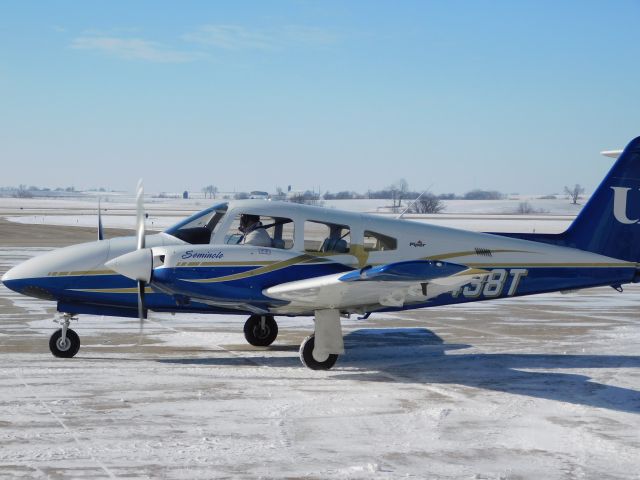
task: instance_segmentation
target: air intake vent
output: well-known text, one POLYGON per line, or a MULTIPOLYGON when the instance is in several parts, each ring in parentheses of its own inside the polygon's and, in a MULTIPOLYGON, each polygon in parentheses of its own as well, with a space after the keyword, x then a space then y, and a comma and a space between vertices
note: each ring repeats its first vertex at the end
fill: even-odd
POLYGON ((491 250, 484 248, 475 248, 475 251, 477 255, 482 256, 486 256, 491 257, 492 255, 492 254, 491 250))

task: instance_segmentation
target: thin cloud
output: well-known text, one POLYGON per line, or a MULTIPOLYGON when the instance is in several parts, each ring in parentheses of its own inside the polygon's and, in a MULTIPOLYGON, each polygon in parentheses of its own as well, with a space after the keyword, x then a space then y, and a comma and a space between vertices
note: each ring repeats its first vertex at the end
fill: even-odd
POLYGON ((275 29, 250 29, 237 25, 201 25, 193 31, 183 35, 182 39, 186 41, 217 48, 228 50, 276 50, 294 46, 325 46, 336 43, 340 36, 328 30, 316 27, 298 26, 286 26, 275 29))
POLYGON ((288 43, 312 45, 317 46, 324 46, 337 43, 341 39, 340 35, 332 31, 318 27, 300 26, 295 26, 287 26, 282 29, 282 36, 288 43))
POLYGON ((162 44, 137 38, 125 38, 101 36, 83 36, 73 40, 71 48, 82 50, 89 50, 98 51, 108 55, 129 60, 140 60, 159 63, 182 63, 194 61, 202 57, 202 54, 193 52, 175 50, 164 46, 162 44))
POLYGON ((251 31, 243 27, 234 25, 204 25, 193 31, 182 36, 183 40, 224 49, 233 50, 250 49, 267 50, 275 48, 274 39, 269 36, 257 31, 251 31))

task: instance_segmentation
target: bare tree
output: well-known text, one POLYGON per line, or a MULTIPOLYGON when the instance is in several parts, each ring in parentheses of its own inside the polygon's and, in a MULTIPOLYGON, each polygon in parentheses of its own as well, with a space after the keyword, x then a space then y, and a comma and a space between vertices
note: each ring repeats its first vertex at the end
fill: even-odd
POLYGON ((402 200, 405 196, 409 189, 408 182, 403 178, 398 181, 392 185, 387 188, 391 193, 392 201, 393 203, 392 208, 394 212, 397 212, 400 208, 402 200))
POLYGON ((281 187, 276 187, 276 193, 271 196, 272 200, 277 200, 281 201, 286 200, 286 194, 281 187))
POLYGON ((303 193, 301 192, 296 193, 289 198, 289 201, 293 203, 312 205, 318 205, 319 203, 320 195, 313 191, 308 190, 303 193))
POLYGON ((217 187, 213 185, 209 185, 202 188, 202 192, 206 195, 205 196, 206 199, 208 195, 209 197, 210 198, 215 198, 215 196, 218 191, 217 187))
POLYGON ((581 194, 584 193, 584 188, 579 184, 575 184, 575 186, 571 188, 570 188, 566 186, 564 187, 564 191, 565 193, 572 202, 572 204, 577 204, 579 199, 581 198, 581 194))
POLYGON ((26 185, 21 184, 15 192, 13 197, 22 198, 31 198, 34 196, 33 195, 26 185))
POLYGON ((430 193, 422 195, 419 199, 412 204, 409 210, 410 212, 422 214, 436 214, 440 212, 446 208, 443 202, 434 195, 430 193))
POLYGON ((498 191, 488 190, 475 189, 464 194, 463 199, 468 200, 498 200, 504 198, 504 195, 498 191))

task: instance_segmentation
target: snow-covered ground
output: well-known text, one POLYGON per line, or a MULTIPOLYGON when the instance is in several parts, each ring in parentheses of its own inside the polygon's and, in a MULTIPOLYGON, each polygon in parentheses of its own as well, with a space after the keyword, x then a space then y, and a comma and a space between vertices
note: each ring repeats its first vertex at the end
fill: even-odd
MULTIPOLYGON (((268 478, 369 479, 423 478, 514 479, 638 478, 640 467, 640 324, 637 320, 640 288, 634 285, 621 294, 611 289, 592 289, 572 295, 554 294, 400 313, 372 315, 366 322, 353 318, 345 323, 347 352, 330 372, 310 371, 300 365, 297 352, 300 341, 313 330, 310 318, 279 319, 281 335, 270 349, 247 347, 242 334, 243 318, 229 316, 155 315, 146 323, 143 343, 139 346, 137 320, 83 315, 75 327, 83 342, 76 359, 54 359, 47 350, 48 337, 54 330, 50 303, 20 296, 0 286, 0 478, 268 478)), ((0 247, 0 272, 43 250, 0 247)))
MULTIPOLYGON (((559 216, 548 217, 540 216, 506 215, 459 215, 408 215, 406 219, 437 225, 476 231, 558 233, 564 231, 572 221, 573 217, 559 216)), ((4 217, 13 222, 31 224, 79 226, 96 228, 98 217, 90 215, 69 215, 34 215, 10 216, 4 217)), ((163 230, 186 218, 186 213, 182 216, 159 216, 150 214, 146 227, 153 230, 163 230)), ((134 228, 135 216, 111 215, 103 215, 102 220, 104 228, 134 228)))
MULTIPOLYGON (((574 205, 563 196, 559 196, 554 199, 545 199, 538 195, 513 195, 506 199, 500 200, 443 200, 442 202, 445 208, 441 214, 517 214, 521 203, 525 202, 529 204, 534 211, 544 215, 564 215, 575 216, 587 199, 586 197, 580 200, 581 205, 574 205)), ((329 200, 323 202, 323 206, 361 212, 382 212, 387 211, 391 201, 378 199, 370 200, 329 200)))
MULTIPOLYGON (((444 202, 447 208, 439 215, 404 215, 407 219, 451 227, 480 231, 556 233, 564 231, 583 205, 573 205, 564 198, 552 200, 539 199, 535 196, 518 196, 510 200, 478 201, 453 200, 444 202), (530 215, 516 214, 519 204, 527 200, 538 213, 530 215)), ((78 199, 57 200, 0 198, 0 214, 11 221, 20 223, 95 227, 97 223, 97 203, 78 199)), ((148 228, 155 230, 163 230, 192 214, 218 201, 198 199, 191 200, 147 198, 145 207, 149 215, 148 228)), ((103 213, 102 217, 104 228, 135 228, 134 200, 117 202, 102 203, 103 213)), ((382 213, 389 202, 385 200, 336 200, 324 202, 324 206, 358 212, 382 213)))
MULTIPOLYGON (((589 197, 582 198, 579 205, 572 205, 564 195, 553 199, 543 198, 539 195, 513 195, 506 199, 500 200, 442 200, 445 207, 443 213, 484 214, 512 214, 518 212, 520 203, 528 202, 534 210, 543 214, 558 215, 575 215, 589 197)), ((65 210, 97 212, 98 197, 40 198, 26 198, 0 197, 0 210, 15 210, 27 212, 34 210, 65 210)), ((159 198, 148 195, 145 198, 145 203, 151 211, 184 210, 197 211, 219 202, 227 201, 219 197, 215 199, 193 198, 188 199, 174 198, 159 198)), ((357 199, 355 200, 324 200, 320 202, 322 206, 360 212, 386 212, 392 201, 383 199, 357 199)), ((103 209, 122 211, 127 210, 132 211, 135 206, 135 196, 123 194, 118 196, 102 197, 101 202, 103 209)))

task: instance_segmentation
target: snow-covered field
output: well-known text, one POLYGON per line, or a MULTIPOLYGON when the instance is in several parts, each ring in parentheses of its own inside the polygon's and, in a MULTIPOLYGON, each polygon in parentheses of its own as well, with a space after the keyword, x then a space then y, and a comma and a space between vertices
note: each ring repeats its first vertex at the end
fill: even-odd
MULTIPOLYGON (((521 202, 527 202, 536 210, 544 214, 557 215, 575 215, 582 205, 572 205, 565 196, 559 195, 556 199, 543 198, 539 195, 523 195, 512 195, 502 200, 443 200, 445 214, 510 214, 517 213, 521 202)), ((15 210, 26 213, 34 210, 45 211, 70 209, 90 213, 97 211, 98 198, 94 196, 79 197, 47 198, 42 197, 26 198, 0 197, 0 210, 15 210)), ((150 210, 160 211, 173 210, 183 211, 188 210, 197 211, 213 204, 225 201, 220 197, 211 200, 199 197, 187 199, 175 198, 159 198, 152 195, 145 195, 145 203, 150 210)), ((321 200, 322 206, 360 212, 383 212, 388 210, 392 200, 378 199, 358 199, 354 200, 321 200)), ((119 194, 100 197, 104 209, 122 211, 127 210, 132 211, 135 205, 135 197, 130 194, 119 194)), ((589 197, 583 197, 579 203, 584 204, 589 197)))
MULTIPOLYGON (((479 231, 508 232, 560 233, 566 229, 574 217, 560 216, 547 217, 539 216, 508 215, 470 215, 458 214, 456 215, 415 215, 407 216, 408 220, 431 223, 435 225, 479 231)), ((38 215, 10 216, 4 217, 13 222, 29 224, 78 226, 87 227, 97 227, 97 216, 68 214, 66 215, 38 215)), ((187 212, 181 216, 158 216, 151 213, 147 221, 147 228, 154 230, 163 230, 186 218, 187 212)), ((133 228, 134 216, 124 216, 102 215, 102 221, 105 228, 133 228)))
MULTIPOLYGON (((637 320, 640 288, 634 285, 621 294, 611 289, 592 289, 572 295, 556 294, 402 313, 373 315, 366 321, 345 321, 347 353, 330 372, 310 371, 300 365, 297 352, 300 341, 313 330, 310 318, 279 319, 281 334, 272 348, 258 349, 246 345, 241 331, 244 319, 230 316, 156 315, 146 323, 143 343, 139 346, 137 320, 83 315, 75 328, 82 338, 82 349, 74 360, 54 359, 47 350, 48 337, 54 330, 52 307, 49 303, 20 296, 0 286, 0 478, 268 478, 369 479, 423 478, 514 479, 636 479, 640 470, 640 324, 637 320)), ((0 247, 0 272, 43 250, 0 247)))
MULTIPOLYGON (((443 202, 447 208, 439 215, 424 215, 406 214, 405 219, 477 231, 557 233, 565 230, 582 206, 572 204, 563 197, 554 200, 522 195, 509 200, 485 201, 452 200, 443 202), (519 204, 526 200, 538 213, 531 215, 516 214, 519 204)), ((52 200, 0 198, 0 214, 13 222, 33 224, 95 227, 97 223, 97 203, 91 200, 57 199, 52 200)), ((147 226, 153 230, 163 230, 192 214, 221 200, 185 199, 160 199, 147 197, 145 201, 145 207, 149 215, 147 226)), ((102 203, 103 212, 102 219, 105 228, 135 228, 134 198, 118 198, 102 203)), ((358 212, 382 213, 389 200, 335 200, 323 202, 325 207, 358 212)))

